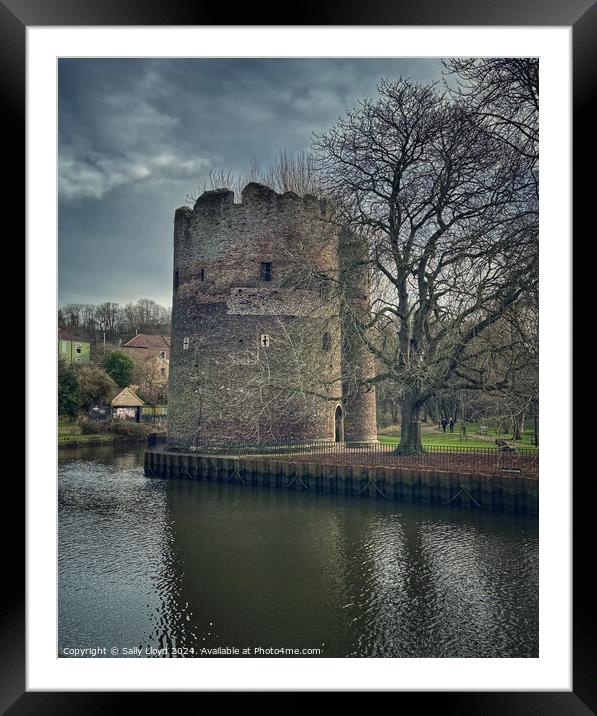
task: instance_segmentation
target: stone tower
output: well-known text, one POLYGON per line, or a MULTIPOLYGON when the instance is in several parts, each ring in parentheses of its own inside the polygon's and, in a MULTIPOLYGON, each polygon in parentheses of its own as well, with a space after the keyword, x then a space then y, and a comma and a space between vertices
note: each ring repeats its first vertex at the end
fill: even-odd
POLYGON ((340 269, 338 234, 326 219, 325 203, 312 196, 301 197, 291 192, 279 194, 264 185, 249 183, 242 192, 242 202, 234 203, 234 193, 226 189, 204 192, 192 208, 180 208, 175 213, 172 321, 168 443, 184 447, 211 444, 222 446, 286 440, 367 440, 375 423, 375 400, 373 392, 373 413, 363 420, 363 415, 372 409, 370 399, 362 416, 354 404, 355 395, 344 405, 342 374, 343 361, 341 304, 336 291, 340 269))
POLYGON ((366 387, 363 381, 375 375, 375 368, 373 356, 366 346, 363 336, 370 317, 370 290, 368 254, 365 242, 357 235, 343 228, 339 233, 339 265, 341 293, 340 302, 341 329, 342 381, 345 411, 344 424, 344 441, 356 445, 377 442, 376 397, 374 386, 366 387))

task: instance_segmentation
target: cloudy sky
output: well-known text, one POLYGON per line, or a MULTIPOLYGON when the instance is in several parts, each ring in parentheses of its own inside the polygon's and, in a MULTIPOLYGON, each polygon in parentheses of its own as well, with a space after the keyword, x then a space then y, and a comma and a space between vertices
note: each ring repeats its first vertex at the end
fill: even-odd
POLYGON ((374 97, 379 78, 408 77, 423 82, 441 79, 440 60, 402 59, 194 59, 154 60, 64 59, 59 64, 59 303, 98 303, 109 300, 124 303, 146 297, 170 306, 173 218, 176 207, 184 205, 187 194, 201 189, 211 170, 245 171, 254 157, 265 167, 280 149, 307 150, 312 132, 325 129, 362 97, 374 97))

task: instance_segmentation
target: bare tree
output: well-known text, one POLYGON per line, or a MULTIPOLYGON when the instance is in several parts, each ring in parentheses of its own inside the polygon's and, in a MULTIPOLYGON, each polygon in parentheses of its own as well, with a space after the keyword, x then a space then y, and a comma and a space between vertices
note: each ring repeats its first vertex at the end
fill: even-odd
POLYGON ((82 304, 75 303, 71 303, 60 308, 58 319, 60 327, 69 329, 74 333, 78 333, 81 327, 82 319, 82 311, 84 307, 82 304))
POLYGON ((208 178, 200 190, 187 194, 186 199, 187 204, 194 205, 198 198, 203 192, 226 187, 234 192, 236 199, 240 200, 242 190, 250 181, 265 184, 279 193, 293 192, 301 196, 308 194, 321 195, 321 187, 318 180, 313 155, 305 151, 293 153, 284 148, 277 152, 273 161, 264 168, 257 158, 253 158, 246 171, 237 171, 220 169, 210 171, 208 178))
POLYGON ((120 310, 119 321, 119 334, 123 337, 129 337, 138 332, 154 334, 158 333, 163 334, 168 334, 170 330, 170 311, 164 307, 152 300, 147 298, 142 298, 134 303, 128 303, 120 310))
POLYGON ((99 330, 104 331, 108 340, 112 340, 116 337, 120 311, 118 303, 110 302, 106 302, 96 307, 96 319, 99 330))
POLYGON ((136 378, 140 385, 140 392, 141 397, 151 404, 155 404, 164 399, 167 391, 167 384, 168 380, 167 371, 167 362, 157 356, 152 357, 143 361, 137 366, 136 378))
POLYGON ((335 221, 368 239, 368 252, 362 260, 370 264, 374 281, 372 310, 369 321, 361 321, 360 337, 375 356, 381 369, 374 381, 392 380, 401 401, 401 452, 421 452, 420 415, 424 402, 441 390, 500 390, 509 382, 479 338, 537 287, 537 224, 535 180, 528 159, 472 121, 469 104, 443 95, 435 85, 422 86, 405 80, 380 83, 378 100, 364 100, 328 131, 314 138, 314 153, 323 191, 334 198, 336 210, 335 221))
POLYGON ((291 191, 302 196, 308 194, 321 195, 321 188, 316 171, 313 155, 305 151, 292 153, 285 149, 278 151, 274 160, 262 174, 263 182, 280 193, 291 191))
POLYGON ((525 417, 538 402, 538 362, 539 358, 538 343, 538 313, 536 305, 532 304, 518 306, 516 310, 510 310, 496 326, 494 331, 488 332, 487 340, 491 342, 491 349, 495 354, 495 361, 501 373, 508 376, 508 380, 493 402, 491 413, 494 421, 511 432, 512 440, 521 440, 525 417))
POLYGON ((539 154, 539 126, 538 122, 539 102, 539 58, 452 58, 443 62, 446 72, 446 83, 451 94, 466 101, 478 126, 510 147, 517 153, 529 159, 536 171, 539 154))
POLYGON ((96 314, 96 306, 92 304, 84 304, 81 313, 81 324, 83 327, 83 331, 86 336, 92 340, 95 340, 98 328, 96 314))
MULTIPOLYGON (((526 162, 531 187, 534 191, 533 202, 528 202, 529 216, 534 215, 534 230, 538 231, 539 148, 539 58, 452 58, 444 61, 446 85, 451 95, 465 101, 470 108, 471 120, 482 130, 504 144, 526 162)), ((512 424, 513 439, 519 439, 525 415, 529 410, 538 411, 538 293, 534 294, 521 311, 509 311, 508 318, 510 334, 518 334, 522 338, 513 348, 520 351, 519 360, 524 364, 518 373, 513 373, 509 386, 498 401, 499 422, 512 424)))
POLYGON ((119 341, 128 340, 138 332, 144 332, 152 334, 169 335, 170 331, 170 310, 150 299, 142 298, 134 303, 129 303, 123 306, 113 302, 106 302, 100 305, 88 304, 69 304, 59 307, 58 314, 58 326, 71 331, 79 337, 88 338, 93 345, 97 340, 102 341, 105 333, 106 340, 117 345, 119 341))

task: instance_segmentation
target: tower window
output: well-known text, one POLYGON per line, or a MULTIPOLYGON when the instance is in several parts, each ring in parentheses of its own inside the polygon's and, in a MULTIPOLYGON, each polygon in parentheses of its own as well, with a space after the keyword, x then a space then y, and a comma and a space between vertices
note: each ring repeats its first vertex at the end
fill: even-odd
POLYGON ((175 272, 174 283, 175 288, 178 288, 179 284, 179 273, 178 268, 175 272))
POLYGON ((260 337, 260 345, 263 347, 268 347, 270 342, 270 336, 266 334, 262 334, 260 337))
POLYGON ((183 340, 183 350, 187 350, 189 347, 189 337, 184 337, 183 340))
POLYGON ((260 277, 262 281, 266 281, 267 282, 271 281, 272 277, 272 262, 261 262, 261 273, 260 277))
POLYGON ((322 336, 322 349, 325 351, 330 351, 331 349, 331 337, 329 333, 325 332, 322 336))
POLYGON ((205 269, 203 268, 202 267, 199 271, 198 277, 199 281, 203 282, 205 278, 205 269))

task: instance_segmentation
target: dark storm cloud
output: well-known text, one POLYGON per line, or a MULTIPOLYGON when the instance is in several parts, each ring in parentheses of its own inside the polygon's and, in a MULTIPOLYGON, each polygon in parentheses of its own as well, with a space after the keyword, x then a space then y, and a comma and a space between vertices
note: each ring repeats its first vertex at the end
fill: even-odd
POLYGON ((59 266, 60 303, 76 302, 129 301, 146 296, 169 305, 170 296, 173 212, 190 192, 202 187, 212 169, 244 171, 254 157, 266 166, 280 149, 298 150, 307 149, 312 132, 325 129, 361 98, 375 96, 379 78, 402 76, 425 82, 440 79, 441 66, 438 60, 390 59, 317 59, 91 60, 64 59, 59 64, 59 266))

